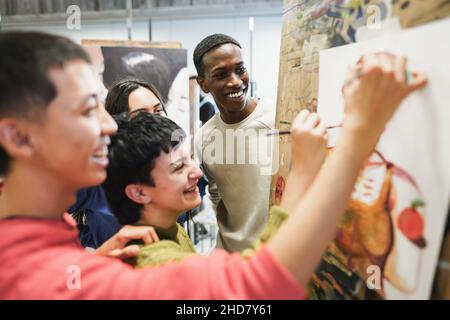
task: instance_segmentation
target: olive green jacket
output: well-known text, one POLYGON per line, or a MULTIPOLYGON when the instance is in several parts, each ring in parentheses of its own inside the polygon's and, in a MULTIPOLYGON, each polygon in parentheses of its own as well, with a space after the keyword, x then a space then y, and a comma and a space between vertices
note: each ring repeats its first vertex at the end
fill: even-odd
MULTIPOLYGON (((160 239, 160 241, 140 248, 140 252, 137 258, 135 268, 141 268, 151 266, 157 266, 173 262, 178 262, 196 253, 195 249, 191 240, 182 227, 178 224, 169 229, 154 228, 160 239)), ((268 220, 262 232, 257 240, 253 243, 252 247, 245 250, 240 254, 244 257, 249 257, 252 253, 260 248, 264 243, 268 241, 281 225, 288 216, 288 213, 278 206, 273 206, 270 211, 268 220)))

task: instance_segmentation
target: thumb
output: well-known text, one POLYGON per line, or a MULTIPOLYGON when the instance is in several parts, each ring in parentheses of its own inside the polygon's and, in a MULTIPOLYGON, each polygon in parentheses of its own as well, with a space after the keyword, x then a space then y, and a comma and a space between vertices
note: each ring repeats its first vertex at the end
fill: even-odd
POLYGON ((414 91, 419 90, 425 87, 428 83, 428 79, 425 73, 420 71, 415 71, 411 73, 412 77, 412 78, 408 86, 409 91, 410 93, 414 91))
POLYGON ((113 258, 124 259, 128 258, 135 257, 139 254, 139 246, 135 245, 130 245, 132 246, 128 246, 122 249, 116 249, 111 251, 108 255, 108 256, 113 258))

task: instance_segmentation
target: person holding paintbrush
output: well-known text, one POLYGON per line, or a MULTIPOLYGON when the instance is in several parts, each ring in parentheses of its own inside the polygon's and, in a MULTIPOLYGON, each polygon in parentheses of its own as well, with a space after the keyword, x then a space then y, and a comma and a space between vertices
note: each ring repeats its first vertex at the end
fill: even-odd
MULTIPOLYGON (((375 146, 386 124, 406 97, 427 83, 424 75, 418 72, 413 82, 406 85, 403 74, 406 67, 405 59, 400 58, 385 60, 368 55, 362 66, 360 75, 345 88, 344 98, 347 110, 343 131, 338 145, 301 199, 295 196, 285 197, 282 208, 289 216, 278 232, 248 259, 219 250, 207 257, 195 256, 187 258, 178 264, 134 270, 120 260, 102 257, 85 251, 77 240, 77 230, 72 219, 63 213, 71 202, 74 202, 76 190, 102 183, 106 177, 108 139, 118 128, 98 100, 97 80, 88 58, 81 48, 66 38, 35 33, 3 33, 0 35, 0 88, 1 175, 6 177, 2 196, 0 197, 0 299, 305 299, 305 288, 327 245, 334 235, 361 167, 375 146), (75 289, 68 271, 75 269, 82 273, 80 284, 75 289), (50 88, 48 96, 37 84, 50 88)), ((318 124, 317 116, 306 111, 297 117, 292 126, 292 157, 297 161, 324 151, 323 144, 317 144, 314 138, 305 148, 321 145, 317 150, 302 152, 300 145, 305 143, 304 121, 313 125, 314 136, 322 140, 324 128, 318 124)), ((173 158, 175 171, 193 167, 187 152, 184 156, 181 149, 169 148, 169 152, 160 153, 160 157, 182 156, 182 158, 173 158)), ((300 183, 303 168, 294 164, 287 184, 295 187, 300 183)), ((135 195, 144 202, 151 204, 150 187, 140 190, 135 195)), ((187 191, 190 200, 196 198, 190 188, 187 191)))

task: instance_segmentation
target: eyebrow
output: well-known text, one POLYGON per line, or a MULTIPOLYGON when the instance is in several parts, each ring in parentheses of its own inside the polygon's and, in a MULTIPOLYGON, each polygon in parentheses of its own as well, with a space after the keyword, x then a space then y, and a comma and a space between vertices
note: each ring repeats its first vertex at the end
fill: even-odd
POLYGON ((79 107, 84 106, 89 99, 93 98, 98 99, 99 95, 100 94, 95 93, 91 93, 93 94, 90 94, 82 98, 77 105, 77 107, 79 107))
MULTIPOLYGON (((142 107, 143 108, 139 108, 131 112, 130 113, 130 114, 134 114, 142 111, 146 112, 147 110, 146 108, 142 107)), ((162 105, 161 104, 160 102, 156 104, 151 107, 152 108, 154 108, 162 105)))
POLYGON ((180 164, 181 163, 182 163, 188 159, 189 158, 185 156, 169 164, 172 166, 176 166, 180 164))
MULTIPOLYGON (((227 70, 227 68, 225 67, 219 67, 217 68, 212 70, 211 72, 213 73, 225 70, 227 70)), ((239 66, 240 66, 244 65, 244 61, 241 61, 236 63, 235 62, 234 67, 239 66)))

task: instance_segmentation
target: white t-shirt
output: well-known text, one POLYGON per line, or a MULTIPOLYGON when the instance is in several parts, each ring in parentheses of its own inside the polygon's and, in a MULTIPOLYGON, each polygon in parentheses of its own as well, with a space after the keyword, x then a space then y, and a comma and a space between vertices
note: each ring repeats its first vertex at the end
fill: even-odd
POLYGON ((272 169, 272 150, 275 139, 266 135, 274 128, 276 106, 260 99, 255 109, 247 118, 236 124, 226 124, 221 118, 219 112, 200 129, 195 139, 195 150, 196 156, 209 182, 209 190, 216 213, 219 229, 219 233, 217 247, 232 251, 241 251, 251 246, 252 242, 259 236, 267 220, 272 169))

